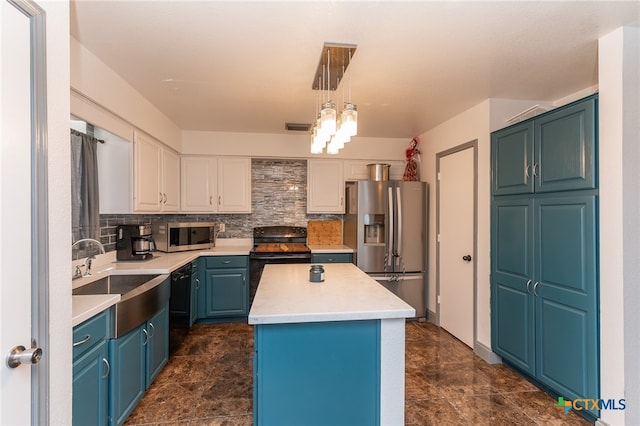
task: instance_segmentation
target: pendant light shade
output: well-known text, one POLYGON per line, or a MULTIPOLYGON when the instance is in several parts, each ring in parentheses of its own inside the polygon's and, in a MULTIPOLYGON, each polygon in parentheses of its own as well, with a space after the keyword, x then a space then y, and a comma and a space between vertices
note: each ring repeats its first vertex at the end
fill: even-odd
POLYGON ((344 109, 342 113, 342 128, 344 128, 344 132, 350 137, 357 135, 357 121, 358 115, 357 110, 357 106, 351 103, 345 103, 344 109))
POLYGON ((325 135, 335 135, 337 128, 337 114, 334 103, 330 101, 323 105, 321 112, 321 127, 325 135))

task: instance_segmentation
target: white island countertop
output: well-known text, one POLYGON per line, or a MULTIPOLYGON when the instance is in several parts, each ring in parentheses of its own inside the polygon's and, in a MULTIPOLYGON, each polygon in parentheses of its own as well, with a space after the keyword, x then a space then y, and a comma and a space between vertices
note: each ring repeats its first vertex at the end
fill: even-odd
POLYGON ((325 281, 321 283, 309 282, 309 264, 266 264, 248 318, 249 324, 268 324, 382 319, 415 317, 415 310, 351 263, 323 264, 325 271, 325 281))

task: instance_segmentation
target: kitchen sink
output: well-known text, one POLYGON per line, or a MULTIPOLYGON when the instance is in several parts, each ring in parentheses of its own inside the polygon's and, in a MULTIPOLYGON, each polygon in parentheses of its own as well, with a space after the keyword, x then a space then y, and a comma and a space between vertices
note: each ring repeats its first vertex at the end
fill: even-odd
POLYGON ((170 295, 170 280, 168 274, 159 274, 148 275, 111 275, 100 279, 73 290, 72 295, 79 295, 121 294, 121 300, 115 305, 114 326, 114 337, 118 337, 133 329, 153 315, 169 301, 170 295))

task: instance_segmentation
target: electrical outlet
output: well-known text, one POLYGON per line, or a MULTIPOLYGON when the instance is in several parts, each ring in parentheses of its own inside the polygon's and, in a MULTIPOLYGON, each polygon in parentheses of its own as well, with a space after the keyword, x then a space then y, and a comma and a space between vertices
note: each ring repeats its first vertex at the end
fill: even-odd
POLYGON ((224 223, 220 223, 219 226, 219 232, 225 232, 226 228, 225 224, 224 223))

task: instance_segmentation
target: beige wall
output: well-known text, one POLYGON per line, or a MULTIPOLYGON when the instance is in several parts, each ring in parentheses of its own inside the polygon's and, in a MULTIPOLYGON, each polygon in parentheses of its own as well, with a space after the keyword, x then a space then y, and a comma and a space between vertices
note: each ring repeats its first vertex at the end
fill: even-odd
POLYGON ((53 425, 71 425, 72 363, 71 282, 68 268, 71 262, 70 240, 71 212, 70 179, 69 117, 69 2, 53 1, 43 1, 38 3, 46 10, 47 52, 48 155, 49 223, 49 291, 50 299, 49 308, 50 346, 44 356, 50 357, 50 420, 53 425))
POLYGON ((182 153, 187 154, 220 155, 249 155, 255 157, 294 158, 335 158, 384 160, 388 161, 399 160, 404 160, 404 151, 408 147, 410 140, 397 138, 371 138, 355 137, 336 155, 323 154, 311 156, 310 151, 310 138, 308 134, 267 134, 245 133, 186 131, 182 131, 182 153))
MULTIPOLYGON (((181 134, 179 128, 145 98, 124 80, 75 39, 71 36, 70 41, 71 52, 70 67, 71 88, 102 107, 105 110, 151 135, 179 152, 181 151, 181 134)), ((74 108, 73 113, 90 122, 95 122, 94 116, 85 116, 74 108)), ((85 114, 91 114, 91 110, 84 110, 85 114)), ((96 115, 100 116, 101 111, 96 111, 96 115)))
POLYGON ((599 109, 600 243, 600 312, 601 398, 626 399, 626 411, 603 410, 601 416, 603 424, 615 425, 622 424, 633 425, 640 424, 640 326, 640 312, 638 308, 640 296, 640 219, 640 129, 640 29, 628 27, 618 29, 599 39, 599 109))

